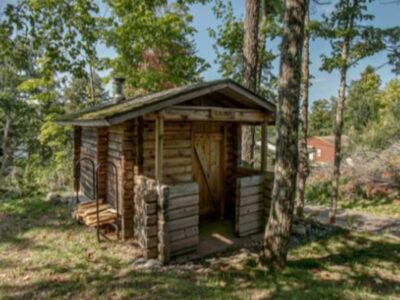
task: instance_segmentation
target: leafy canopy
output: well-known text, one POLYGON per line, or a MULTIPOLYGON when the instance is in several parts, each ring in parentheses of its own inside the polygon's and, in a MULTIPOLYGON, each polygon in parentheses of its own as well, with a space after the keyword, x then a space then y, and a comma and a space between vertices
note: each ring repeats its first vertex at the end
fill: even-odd
MULTIPOLYGON (((212 28, 208 29, 210 37, 216 41, 213 47, 217 56, 215 61, 219 66, 219 70, 223 77, 230 77, 238 82, 242 82, 243 78, 243 51, 244 29, 244 23, 243 18, 235 15, 233 8, 232 0, 227 1, 217 0, 213 8, 214 15, 221 21, 216 29, 212 28)), ((272 62, 278 55, 271 50, 266 49, 267 42, 276 38, 280 33, 281 1, 262 1, 261 4, 259 27, 258 80, 258 93, 269 98, 276 99, 277 78, 272 72, 272 62)))
POLYGON ((330 72, 336 69, 344 67, 347 69, 356 64, 362 59, 385 49, 385 45, 382 39, 384 31, 369 24, 374 19, 373 15, 368 13, 368 4, 373 0, 338 0, 335 5, 333 12, 329 15, 323 15, 323 22, 313 22, 312 27, 317 36, 328 39, 331 45, 332 50, 330 56, 324 54, 321 55, 322 63, 321 69, 330 72), (345 59, 342 55, 342 47, 343 43, 348 43, 348 55, 345 59))
POLYGON ((373 67, 369 66, 361 73, 360 79, 352 81, 349 87, 347 106, 345 113, 345 122, 347 129, 359 134, 372 122, 378 121, 379 117, 379 109, 381 105, 381 94, 380 90, 381 80, 379 76, 375 71, 373 67))
POLYGON ((196 29, 190 25, 192 18, 189 12, 189 4, 200 1, 165 1, 161 0, 153 1, 140 0, 136 1, 125 0, 107 1, 111 9, 112 24, 106 34, 106 41, 107 45, 116 49, 117 57, 108 62, 113 70, 113 74, 126 77, 126 83, 128 87, 128 93, 135 93, 139 88, 148 91, 156 91, 200 80, 200 75, 208 66, 203 59, 195 55, 195 44, 191 39, 196 29))

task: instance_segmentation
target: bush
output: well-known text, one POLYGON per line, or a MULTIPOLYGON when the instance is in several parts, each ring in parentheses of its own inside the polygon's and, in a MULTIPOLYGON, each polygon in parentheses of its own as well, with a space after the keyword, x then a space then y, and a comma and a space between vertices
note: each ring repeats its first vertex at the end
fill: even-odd
POLYGON ((331 182, 328 180, 324 180, 322 181, 313 181, 308 184, 307 184, 305 192, 305 201, 308 203, 314 204, 325 205, 330 203, 331 189, 331 182))

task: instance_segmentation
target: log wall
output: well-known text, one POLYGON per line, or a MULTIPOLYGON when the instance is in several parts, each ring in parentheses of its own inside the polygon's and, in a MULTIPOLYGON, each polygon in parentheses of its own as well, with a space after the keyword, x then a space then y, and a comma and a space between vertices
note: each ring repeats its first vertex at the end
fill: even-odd
POLYGON ((169 193, 166 208, 167 212, 166 213, 168 222, 167 226, 168 230, 169 252, 170 256, 173 257, 196 250, 199 242, 199 191, 197 183, 185 183, 169 186, 169 193))
POLYGON ((134 203, 135 210, 134 221, 134 234, 138 243, 142 250, 145 259, 156 258, 158 257, 158 226, 157 205, 158 195, 157 184, 155 180, 144 176, 135 176, 134 203))
POLYGON ((156 180, 140 175, 135 177, 135 191, 134 195, 135 209, 134 225, 135 231, 135 236, 142 250, 145 259, 154 258, 158 258, 164 263, 168 263, 170 257, 173 257, 196 250, 199 240, 199 208, 198 185, 195 183, 185 183, 168 186, 169 185, 158 185, 156 180))
MULTIPOLYGON (((137 127, 134 121, 127 121, 127 122, 117 125, 109 127, 108 131, 107 150, 107 161, 114 163, 117 168, 119 208, 121 216, 121 223, 122 235, 124 239, 129 238, 133 236, 134 198, 134 177, 136 156, 137 134, 137 127)), ((109 164, 106 169, 106 197, 108 202, 113 204, 116 208, 116 178, 114 168, 109 164)))
POLYGON ((107 146, 108 136, 108 128, 97 128, 97 150, 96 163, 99 167, 98 172, 98 199, 106 199, 106 190, 107 170, 107 165, 105 164, 107 161, 107 156, 108 150, 107 146))
POLYGON ((73 162, 73 166, 74 186, 74 191, 76 191, 79 189, 80 173, 80 166, 76 164, 80 158, 81 155, 82 129, 81 127, 75 126, 74 129, 74 143, 73 162))
MULTIPOLYGON (((164 122, 164 126, 163 165, 163 183, 167 184, 187 182, 192 181, 192 160, 191 153, 192 149, 191 140, 191 132, 192 124, 188 122, 164 122)), ((155 178, 155 121, 143 121, 143 175, 151 178, 155 178)))
MULTIPOLYGON (((91 159, 96 165, 97 159, 97 153, 98 133, 96 128, 83 127, 81 131, 80 158, 87 157, 91 159)), ((85 160, 80 163, 80 174, 79 178, 80 186, 80 190, 84 195, 90 199, 94 199, 95 197, 94 184, 92 178, 92 172, 93 170, 91 164, 85 160)))
POLYGON ((271 189, 272 177, 271 173, 262 173, 264 174, 246 176, 237 178, 236 183, 236 232, 241 237, 262 231, 264 229, 267 218, 269 216, 269 212, 271 199, 271 189))

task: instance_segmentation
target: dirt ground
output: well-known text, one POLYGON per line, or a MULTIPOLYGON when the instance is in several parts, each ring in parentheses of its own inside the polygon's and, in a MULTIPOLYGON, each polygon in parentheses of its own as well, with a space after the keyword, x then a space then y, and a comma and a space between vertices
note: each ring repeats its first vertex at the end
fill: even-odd
MULTIPOLYGON (((366 213, 348 210, 338 210, 337 212, 336 225, 346 228, 361 231, 373 233, 378 234, 388 234, 396 238, 400 239, 400 218, 386 217, 380 217, 369 214, 366 213)), ((311 205, 307 205, 305 208, 306 215, 312 217, 320 222, 325 223, 328 218, 329 208, 323 206, 311 205)))

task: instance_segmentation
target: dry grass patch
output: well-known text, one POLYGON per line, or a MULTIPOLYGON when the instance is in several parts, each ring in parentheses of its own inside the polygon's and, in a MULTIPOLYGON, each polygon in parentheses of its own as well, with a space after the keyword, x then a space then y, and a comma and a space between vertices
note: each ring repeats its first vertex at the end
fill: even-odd
POLYGON ((133 261, 138 254, 136 248, 130 243, 97 243, 95 233, 91 230, 76 224, 70 217, 66 204, 53 204, 46 202, 42 196, 20 197, 2 195, 0 201, 0 299, 98 299, 267 299, 271 298, 276 299, 394 299, 400 295, 400 251, 398 241, 384 236, 375 236, 351 233, 341 233, 313 242, 304 241, 302 245, 290 251, 288 266, 282 274, 275 274, 257 265, 257 247, 233 252, 191 264, 170 266, 155 270, 136 270, 133 261))

